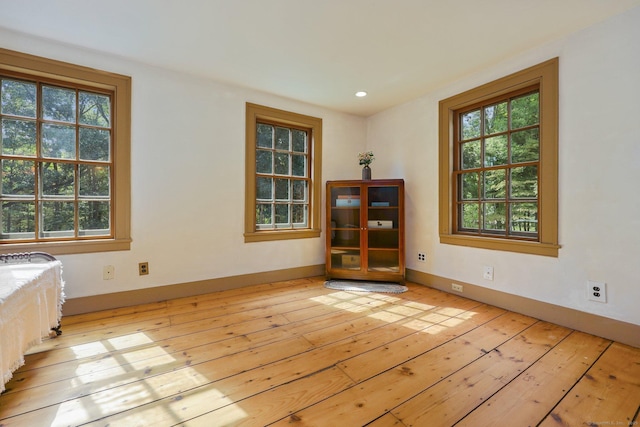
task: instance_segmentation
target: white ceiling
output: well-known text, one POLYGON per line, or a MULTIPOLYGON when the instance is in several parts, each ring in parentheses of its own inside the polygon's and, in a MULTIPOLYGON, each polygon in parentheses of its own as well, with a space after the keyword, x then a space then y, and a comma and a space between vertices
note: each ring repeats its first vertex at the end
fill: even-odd
POLYGON ((102 0, 0 0, 0 27, 119 56, 170 69, 182 71, 318 105, 339 111, 367 116, 420 96, 447 83, 538 45, 546 43, 640 5, 639 0, 102 0), (369 91, 367 98, 355 98, 354 93, 359 90, 369 91))

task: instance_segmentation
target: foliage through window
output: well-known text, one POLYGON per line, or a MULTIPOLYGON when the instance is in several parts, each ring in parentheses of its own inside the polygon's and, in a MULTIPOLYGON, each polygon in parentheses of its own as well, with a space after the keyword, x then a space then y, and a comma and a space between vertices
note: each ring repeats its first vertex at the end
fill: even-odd
POLYGON ((310 177, 309 171, 308 130, 279 126, 268 123, 257 123, 256 154, 256 228, 261 229, 288 228, 308 228, 309 188, 310 177))
POLYGON ((558 254, 558 184, 558 62, 557 58, 440 101, 440 160, 440 190, 439 217, 440 239, 441 243, 553 256, 558 254))
POLYGON ((458 129, 456 141, 457 153, 455 171, 457 186, 457 228, 459 232, 515 238, 538 239, 538 180, 540 137, 539 126, 539 90, 531 92, 471 108, 458 113, 458 129))
POLYGON ((319 174, 321 134, 321 120, 315 118, 259 106, 247 103, 247 203, 245 239, 249 241, 305 237, 320 234, 317 225, 319 219, 319 174))
POLYGON ((2 138, 1 164, 2 182, 0 218, 2 223, 1 239, 6 240, 33 240, 104 235, 110 236, 111 130, 111 95, 84 91, 76 88, 59 87, 37 82, 3 78, 0 85, 2 138))
POLYGON ((23 250, 19 245, 37 243, 50 253, 69 253, 129 249, 129 188, 128 119, 130 78, 97 71, 58 62, 2 50, 3 59, 16 64, 13 68, 0 68, 0 244, 12 250, 23 250), (119 97, 120 115, 116 114, 117 106, 116 93, 119 97), (116 157, 116 139, 119 134, 119 149, 116 157), (118 198, 115 191, 116 182, 120 182, 118 198), (36 74, 28 71, 38 67, 41 71, 36 74), (62 250, 55 243, 67 243, 62 250), (116 159, 120 159, 118 172, 116 172, 116 159), (62 80, 65 71, 70 73, 62 80), (82 248, 76 242, 84 242, 82 248), (89 77, 97 80, 83 80, 89 77), (116 229, 117 221, 121 226, 116 229))

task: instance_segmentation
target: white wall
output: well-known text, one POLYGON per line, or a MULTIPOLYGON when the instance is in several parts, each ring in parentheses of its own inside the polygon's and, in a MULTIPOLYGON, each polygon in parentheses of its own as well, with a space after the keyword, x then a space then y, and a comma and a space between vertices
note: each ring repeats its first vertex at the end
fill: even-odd
POLYGON ((558 42, 522 54, 485 71, 366 120, 258 92, 251 91, 104 55, 0 30, 2 47, 133 76, 132 173, 132 251, 63 256, 69 298, 324 263, 324 238, 244 244, 243 240, 244 180, 244 103, 248 101, 316 116, 324 119, 323 179, 356 179, 360 176, 355 155, 366 148, 374 151, 373 178, 404 178, 406 182, 407 229, 407 256, 409 268, 620 320, 640 324, 640 248, 640 202, 636 189, 640 180, 640 49, 640 7, 558 42), (556 56, 560 56, 560 256, 556 258, 441 245, 438 238, 437 101, 556 56), (586 280, 604 281, 608 286, 607 304, 586 301, 586 280), (102 266, 115 265, 115 281, 102 281, 102 266), (495 280, 491 282, 482 279, 482 266, 495 266, 495 280), (137 276, 137 262, 150 261, 150 276, 137 276), (427 263, 417 263, 416 252, 427 252, 427 263))
POLYGON ((358 178, 357 154, 365 146, 366 120, 359 117, 338 113, 294 101, 144 65, 119 58, 0 30, 0 40, 5 48, 132 76, 132 245, 130 251, 62 256, 67 297, 71 298, 274 270, 324 264, 324 237, 273 242, 244 243, 244 196, 245 102, 251 102, 323 118, 323 179, 358 178), (104 265, 115 265, 115 279, 106 281, 101 278, 104 265), (150 276, 138 276, 138 262, 149 261, 150 276))
POLYGON ((640 199, 638 190, 640 177, 640 7, 629 12, 575 34, 565 39, 525 53, 421 98, 371 117, 368 124, 367 148, 373 150, 377 157, 374 174, 405 177, 407 190, 407 256, 409 268, 640 325, 640 199), (560 62, 559 194, 559 235, 561 247, 558 258, 518 254, 440 244, 438 236, 438 127, 438 101, 556 56, 560 62), (585 296, 587 280, 606 282, 608 289, 607 304, 588 301, 585 296), (495 281, 482 279, 482 268, 486 265, 495 267, 495 281), (427 252, 427 263, 417 263, 417 251, 427 252))

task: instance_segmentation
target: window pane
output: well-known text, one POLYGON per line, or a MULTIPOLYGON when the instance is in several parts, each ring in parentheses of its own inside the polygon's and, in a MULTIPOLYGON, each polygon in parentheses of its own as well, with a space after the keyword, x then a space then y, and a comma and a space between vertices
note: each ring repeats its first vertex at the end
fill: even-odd
POLYGON ((290 131, 288 128, 276 127, 275 132, 275 149, 280 150, 285 150, 290 151, 290 131))
POLYGON ((307 176, 306 171, 306 156, 302 155, 292 155, 292 176, 296 176, 305 177, 307 176))
POLYGON ((265 124, 257 124, 257 147, 264 148, 273 148, 273 126, 265 124))
POLYGON ((265 173, 269 174, 273 172, 273 153, 270 151, 260 150, 256 150, 256 173, 265 173))
POLYGON ((462 169, 468 169, 477 168, 481 166, 480 156, 480 140, 473 141, 462 144, 462 169))
POLYGON ((23 120, 2 119, 2 154, 9 155, 32 156, 36 156, 36 122, 23 120))
POLYGON ((279 204, 275 205, 275 223, 278 224, 290 224, 289 217, 289 205, 287 204, 279 204))
POLYGON ((110 169, 108 166, 88 165, 79 165, 79 196, 99 196, 108 197, 110 194, 110 169))
POLYGON ((42 119, 60 121, 70 123, 76 123, 76 92, 72 90, 48 86, 42 86, 42 119))
MULTIPOLYGON (((311 158, 310 153, 312 146, 311 129, 293 128, 285 117, 271 117, 267 114, 263 118, 271 123, 254 122, 257 135, 256 151, 256 167, 255 174, 257 180, 255 197, 256 207, 256 225, 253 230, 245 229, 250 234, 263 230, 279 230, 309 228, 310 203, 309 194, 311 158)), ((249 114, 247 120, 255 120, 255 114, 249 114)), ((250 240, 262 240, 256 235, 250 236, 250 240)), ((246 144, 252 144, 249 138, 246 144)), ((288 233, 279 233, 286 237, 288 233)))
POLYGON ((102 127, 109 127, 111 122, 110 103, 110 97, 93 93, 79 92, 79 106, 80 110, 79 115, 79 120, 80 124, 102 127))
POLYGON ((275 153, 275 174, 285 175, 289 175, 289 164, 290 158, 289 154, 285 153, 275 153))
POLYGON ((261 200, 265 200, 272 201, 273 199, 273 179, 269 178, 257 177, 257 184, 256 195, 257 199, 261 200))
POLYGON ((538 192, 537 166, 527 166, 525 167, 516 167, 511 170, 511 197, 516 198, 537 198, 538 192))
POLYGON ((75 127, 71 126, 48 124, 42 124, 42 157, 65 159, 75 159, 75 127))
POLYGON ((537 233, 538 229, 538 208, 537 203, 510 203, 511 217, 511 233, 537 233))
POLYGON ((479 173, 465 173, 460 176, 461 185, 460 194, 462 200, 475 200, 479 198, 478 191, 478 185, 479 173))
POLYGON ((484 203, 484 230, 505 231, 506 221, 506 203, 484 203))
POLYGON ((292 132, 292 136, 293 142, 292 151, 296 152, 305 153, 307 152, 307 132, 293 129, 292 132))
POLYGON ((475 203, 465 203, 458 206, 460 210, 459 215, 459 227, 466 229, 478 230, 479 228, 480 213, 479 204, 475 203))
POLYGON ((2 159, 2 195, 18 196, 22 196, 26 195, 31 196, 35 196, 35 162, 31 161, 2 159))
POLYGON ((499 135, 484 139, 485 146, 484 161, 484 166, 487 167, 498 165, 507 165, 508 155, 507 135, 499 135))
POLYGON ((539 123, 539 93, 538 92, 516 98, 511 101, 511 128, 514 129, 535 125, 539 123))
POLYGON ((538 127, 512 133, 511 138, 511 155, 513 163, 539 161, 539 129, 538 127))
POLYGON ((508 115, 507 102, 503 102, 491 106, 485 107, 484 111, 485 129, 484 133, 488 135, 508 131, 508 115))
POLYGON ((499 170, 486 171, 483 173, 484 177, 484 195, 485 199, 504 199, 506 195, 506 172, 503 168, 499 170))
POLYGON ((43 233, 42 237, 51 237, 45 233, 56 232, 65 232, 63 233, 58 233, 54 236, 72 236, 74 233, 74 203, 65 201, 57 201, 53 202, 42 202, 42 227, 43 233))
POLYGON ((259 225, 269 225, 273 224, 272 219, 272 204, 257 204, 256 209, 256 223, 259 227, 259 225))
POLYGON ((110 203, 106 201, 81 201, 79 204, 79 227, 80 231, 90 231, 103 230, 103 233, 92 232, 90 235, 109 234, 110 222, 110 203))
POLYGON ((294 180, 293 183, 293 200, 296 201, 306 201, 307 199, 307 181, 298 180, 294 180))
POLYGON ((79 128, 79 148, 80 152, 79 155, 81 160, 87 160, 110 161, 110 131, 106 130, 89 128, 79 128))
POLYGON ((285 179, 275 179, 275 199, 279 201, 289 201, 289 180, 285 179))
POLYGON ((36 85, 32 83, 12 80, 2 80, 1 89, 1 95, 0 110, 3 114, 26 117, 32 118, 36 118, 36 85))
POLYGON ((74 186, 75 182, 74 177, 74 165, 70 164, 51 162, 46 162, 41 164, 41 183, 43 196, 74 196, 75 192, 74 186))
POLYGON ((307 205, 299 204, 293 204, 292 207, 292 222, 297 225, 307 226, 307 205))
POLYGON ((474 138, 478 138, 480 135, 480 110, 476 110, 463 114, 461 118, 461 131, 462 139, 465 140, 474 138))
POLYGON ((22 202, 6 201, 2 203, 2 212, 0 216, 2 220, 2 234, 23 233, 28 233, 30 234, 23 237, 35 237, 35 202, 22 202))

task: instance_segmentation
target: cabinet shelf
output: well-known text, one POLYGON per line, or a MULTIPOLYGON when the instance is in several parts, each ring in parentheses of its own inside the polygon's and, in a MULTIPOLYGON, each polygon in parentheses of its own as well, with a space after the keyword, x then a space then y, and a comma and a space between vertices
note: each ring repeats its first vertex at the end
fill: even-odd
POLYGON ((374 280, 404 282, 405 266, 404 243, 404 180, 370 180, 368 181, 327 181, 327 217, 326 265, 327 277, 363 280, 374 280), (354 206, 337 206, 338 203, 358 203, 354 206))

